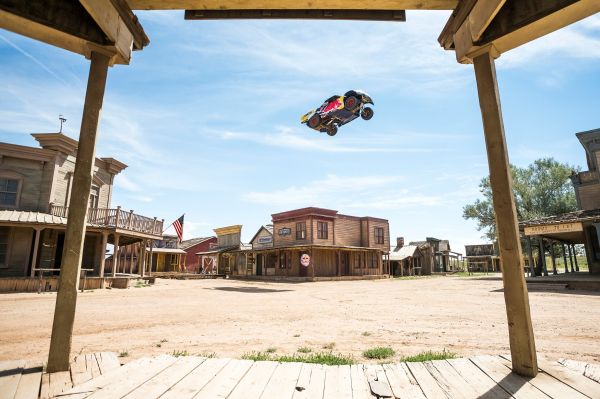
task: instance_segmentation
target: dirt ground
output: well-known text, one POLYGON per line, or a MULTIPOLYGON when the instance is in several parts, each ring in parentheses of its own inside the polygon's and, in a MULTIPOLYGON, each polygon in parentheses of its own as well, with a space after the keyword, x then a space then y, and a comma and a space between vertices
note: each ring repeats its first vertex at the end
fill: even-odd
MULTIPOLYGON (((214 354, 221 357, 239 357, 245 353, 276 348, 276 354, 292 354, 300 347, 310 347, 314 353, 333 343, 333 352, 353 355, 358 362, 369 362, 360 355, 366 349, 376 346, 392 346, 398 356, 415 354, 427 350, 449 350, 461 356, 509 353, 507 326, 501 281, 497 279, 472 279, 457 277, 434 277, 421 279, 301 283, 271 283, 224 280, 158 280, 154 286, 121 290, 98 290, 79 294, 72 354, 101 351, 128 352, 124 361, 144 356, 186 351, 190 354, 214 354)), ((538 352, 552 359, 562 357, 600 363, 600 295, 596 292, 537 289, 529 294, 538 352)), ((34 294, 0 294, 0 360, 17 359, 46 360, 49 344, 56 293, 34 294)))

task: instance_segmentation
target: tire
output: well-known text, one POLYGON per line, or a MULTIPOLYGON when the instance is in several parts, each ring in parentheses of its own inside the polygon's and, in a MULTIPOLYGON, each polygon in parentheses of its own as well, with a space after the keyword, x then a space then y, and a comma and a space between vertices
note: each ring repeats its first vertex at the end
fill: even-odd
POLYGON ((349 111, 353 111, 360 103, 360 102, 356 97, 352 96, 348 97, 347 96, 344 100, 344 108, 349 111))
POLYGON ((366 120, 370 120, 373 117, 374 113, 373 109, 369 107, 364 107, 362 111, 361 110, 361 115, 362 119, 366 120))
POLYGON ((330 136, 334 136, 336 135, 338 130, 337 126, 333 125, 330 125, 327 130, 327 134, 330 136))
POLYGON ((318 128, 321 124, 321 119, 320 115, 316 114, 315 114, 311 116, 308 121, 307 124, 310 128, 314 129, 318 128))

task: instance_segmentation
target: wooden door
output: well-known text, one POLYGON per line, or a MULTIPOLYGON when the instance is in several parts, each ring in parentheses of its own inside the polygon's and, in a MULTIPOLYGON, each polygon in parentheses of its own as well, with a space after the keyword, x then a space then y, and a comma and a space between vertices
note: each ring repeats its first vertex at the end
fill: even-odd
POLYGON ((340 255, 340 271, 342 276, 346 276, 350 275, 350 259, 349 252, 342 251, 344 252, 340 252, 339 257, 340 255))
POLYGON ((258 254, 256 257, 256 275, 258 276, 262 275, 262 271, 263 267, 264 257, 262 254, 258 254))

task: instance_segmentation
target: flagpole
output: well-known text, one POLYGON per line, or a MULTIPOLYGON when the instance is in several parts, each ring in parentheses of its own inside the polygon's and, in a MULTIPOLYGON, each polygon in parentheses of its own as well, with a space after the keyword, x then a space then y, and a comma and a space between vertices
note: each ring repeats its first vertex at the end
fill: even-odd
POLYGON ((185 216, 185 212, 181 217, 177 218, 169 225, 163 230, 162 234, 164 234, 165 231, 175 223, 175 221, 176 221, 180 218, 185 216))

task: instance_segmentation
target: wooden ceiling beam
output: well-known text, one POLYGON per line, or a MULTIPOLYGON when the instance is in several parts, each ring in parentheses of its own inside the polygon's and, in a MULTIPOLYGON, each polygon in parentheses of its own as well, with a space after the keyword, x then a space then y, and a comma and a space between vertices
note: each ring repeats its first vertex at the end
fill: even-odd
POLYGON ((251 10, 255 9, 264 10, 271 9, 304 10, 391 10, 453 10, 460 1, 457 0, 340 0, 126 0, 132 10, 166 10, 170 9, 197 10, 251 10))
MULTIPOLYGON (((491 50, 496 58, 503 53, 592 15, 600 11, 600 1, 596 0, 507 0, 498 8, 493 7, 491 0, 482 3, 488 3, 475 14, 472 12, 478 8, 473 7, 469 15, 454 34, 450 48, 454 47, 457 60, 461 63, 471 63, 474 57, 483 51, 491 50), (494 12, 496 17, 488 18, 494 12)), ((447 49, 448 43, 440 43, 447 49)), ((497 5, 501 2, 492 0, 497 5)))
POLYGON ((127 65, 130 61, 134 42, 133 35, 110 0, 80 0, 80 2, 113 44, 121 60, 127 65))
POLYGON ((350 20, 373 21, 383 21, 406 22, 406 14, 404 10, 302 10, 276 10, 270 9, 268 10, 185 10, 185 20, 203 20, 226 19, 307 19, 330 20, 350 20))

